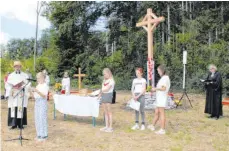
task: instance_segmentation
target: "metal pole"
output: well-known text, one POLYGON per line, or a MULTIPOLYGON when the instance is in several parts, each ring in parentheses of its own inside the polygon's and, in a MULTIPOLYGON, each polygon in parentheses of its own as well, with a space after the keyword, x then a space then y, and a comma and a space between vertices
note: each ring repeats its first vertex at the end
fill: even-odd
POLYGON ((183 72, 183 89, 185 89, 185 80, 186 68, 185 64, 184 63, 183 72))
POLYGON ((147 74, 147 86, 150 86, 149 80, 150 82, 149 77, 149 71, 148 67, 149 69, 148 64, 148 60, 146 64, 147 74))
POLYGON ((39 12, 38 7, 39 9, 39 1, 37 1, 37 5, 36 16, 37 14, 36 19, 36 28, 35 37, 34 50, 34 72, 35 70, 36 62, 36 58, 37 46, 37 42, 38 28, 38 24, 39 12))
POLYGON ((54 115, 53 113, 53 118, 55 121, 56 117, 56 111, 55 107, 55 103, 54 101, 53 107, 53 111, 54 115))

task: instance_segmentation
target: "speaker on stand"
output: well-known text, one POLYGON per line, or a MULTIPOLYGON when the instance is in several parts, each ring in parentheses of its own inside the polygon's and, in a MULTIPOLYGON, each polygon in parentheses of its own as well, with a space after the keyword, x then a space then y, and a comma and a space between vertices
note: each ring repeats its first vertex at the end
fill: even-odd
POLYGON ((187 57, 187 50, 184 49, 184 46, 183 48, 183 93, 180 99, 179 100, 179 101, 176 106, 176 108, 177 108, 181 101, 184 97, 185 96, 186 96, 189 102, 191 107, 193 108, 193 107, 187 93, 186 88, 186 84, 185 86, 186 82, 186 71, 187 57))

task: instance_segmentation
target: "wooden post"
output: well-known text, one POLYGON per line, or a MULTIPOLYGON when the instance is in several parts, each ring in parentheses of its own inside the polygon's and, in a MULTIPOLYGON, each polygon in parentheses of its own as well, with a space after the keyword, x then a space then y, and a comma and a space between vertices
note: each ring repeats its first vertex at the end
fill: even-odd
POLYGON ((153 51, 153 31, 159 23, 164 21, 165 20, 164 17, 158 17, 153 13, 151 8, 148 8, 147 11, 147 13, 142 21, 136 24, 136 27, 142 27, 146 30, 148 39, 148 50, 147 73, 147 78, 148 76, 147 82, 148 80, 147 84, 149 87, 150 83, 149 81, 152 80, 152 83, 151 83, 153 87, 155 86, 154 77, 154 68, 153 51))
POLYGON ((77 77, 78 77, 78 90, 80 90, 82 88, 81 83, 81 78, 86 76, 86 74, 81 74, 81 68, 78 68, 78 74, 75 74, 72 76, 77 77))

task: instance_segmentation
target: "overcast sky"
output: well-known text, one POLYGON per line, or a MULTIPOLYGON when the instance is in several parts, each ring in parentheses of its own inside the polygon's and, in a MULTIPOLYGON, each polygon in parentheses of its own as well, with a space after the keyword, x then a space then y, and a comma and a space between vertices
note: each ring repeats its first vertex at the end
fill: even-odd
MULTIPOLYGON (((0 8, 1 24, 0 29, 0 44, 6 44, 9 39, 14 38, 22 38, 20 39, 35 37, 36 19, 36 10, 37 2, 32 0, 28 1, 21 1, 17 0, 11 1, 12 0, 7 0, 5 1, 1 1, 0 8)), ((39 19, 39 25, 38 38, 39 38, 43 29, 51 27, 50 26, 50 22, 44 17, 40 16, 39 19)), ((101 20, 97 22, 97 26, 94 27, 98 29, 103 29, 104 27, 104 19, 101 20)))
MULTIPOLYGON (((1 23, 0 39, 0 43, 6 44, 9 39, 12 38, 28 38, 35 37, 36 13, 36 8, 37 2, 35 1, 18 1, 16 0, 12 1, 9 0, 5 1, 1 1, 0 9, 1 23)), ((46 18, 40 16, 39 19, 39 33, 41 33, 41 30, 50 27, 50 23, 46 19, 46 18)))

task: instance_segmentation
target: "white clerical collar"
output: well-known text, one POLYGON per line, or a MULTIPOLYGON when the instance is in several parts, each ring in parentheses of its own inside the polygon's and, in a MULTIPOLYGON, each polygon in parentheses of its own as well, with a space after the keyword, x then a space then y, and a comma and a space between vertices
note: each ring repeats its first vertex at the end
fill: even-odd
POLYGON ((215 74, 215 72, 212 72, 211 76, 212 78, 215 74))
POLYGON ((19 71, 15 71, 15 74, 21 74, 21 73, 20 69, 19 71))

